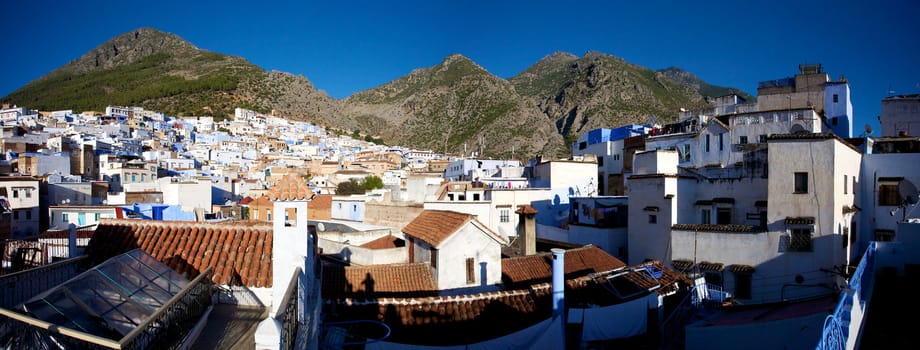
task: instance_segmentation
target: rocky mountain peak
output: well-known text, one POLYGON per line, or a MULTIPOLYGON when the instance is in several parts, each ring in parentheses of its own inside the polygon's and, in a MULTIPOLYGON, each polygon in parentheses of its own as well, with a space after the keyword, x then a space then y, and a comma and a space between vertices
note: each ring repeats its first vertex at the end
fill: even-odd
POLYGON ((197 47, 174 34, 160 31, 152 28, 142 27, 119 35, 96 47, 75 60, 60 68, 53 73, 63 72, 76 74, 80 74, 99 69, 109 69, 119 66, 128 65, 153 54, 167 52, 173 54, 190 54, 200 51, 197 47))

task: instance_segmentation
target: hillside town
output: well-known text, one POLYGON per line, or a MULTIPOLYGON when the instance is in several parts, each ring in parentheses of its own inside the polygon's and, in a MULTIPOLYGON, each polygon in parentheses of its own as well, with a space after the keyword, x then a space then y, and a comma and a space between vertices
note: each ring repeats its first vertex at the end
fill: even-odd
POLYGON ((135 106, 109 106, 103 111, 37 111, 25 106, 2 105, 0 145, 0 348, 59 348, 354 349, 738 349, 867 349, 910 344, 894 310, 919 309, 916 303, 894 295, 917 285, 920 257, 920 211, 916 210, 920 177, 920 95, 893 95, 881 100, 880 131, 855 125, 847 78, 832 79, 819 64, 803 64, 790 77, 760 81, 754 102, 732 93, 715 99, 711 109, 674 111, 672 118, 592 130, 577 137, 568 157, 535 156, 530 159, 488 159, 476 144, 461 155, 383 144, 370 135, 326 129, 315 124, 274 116, 272 112, 236 108, 233 117, 173 116, 135 106))

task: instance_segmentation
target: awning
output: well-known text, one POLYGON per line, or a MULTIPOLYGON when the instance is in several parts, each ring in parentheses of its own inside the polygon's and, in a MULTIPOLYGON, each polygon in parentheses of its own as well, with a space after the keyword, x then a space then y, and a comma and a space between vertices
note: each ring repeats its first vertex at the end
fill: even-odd
POLYGON ((695 264, 691 261, 687 260, 672 260, 671 262, 671 266, 675 269, 681 271, 688 271, 692 269, 694 265, 695 264))
POLYGON ((786 225, 814 225, 815 223, 815 218, 813 217, 787 217, 784 221, 786 225))
POLYGON ((728 266, 729 271, 733 272, 734 273, 752 273, 756 270, 753 266, 747 265, 733 264, 728 266))
POLYGON ((704 262, 697 263, 697 267, 702 271, 708 271, 719 272, 723 271, 724 268, 722 263, 704 262))

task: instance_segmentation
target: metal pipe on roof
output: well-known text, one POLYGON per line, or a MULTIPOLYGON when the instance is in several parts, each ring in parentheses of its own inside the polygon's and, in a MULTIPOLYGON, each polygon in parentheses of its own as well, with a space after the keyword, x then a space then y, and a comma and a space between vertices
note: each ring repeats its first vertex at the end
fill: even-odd
POLYGON ((564 258, 565 250, 558 248, 553 248, 551 251, 553 255, 552 270, 552 285, 553 315, 555 316, 564 315, 565 306, 564 299, 564 291, 565 287, 564 276, 564 258))

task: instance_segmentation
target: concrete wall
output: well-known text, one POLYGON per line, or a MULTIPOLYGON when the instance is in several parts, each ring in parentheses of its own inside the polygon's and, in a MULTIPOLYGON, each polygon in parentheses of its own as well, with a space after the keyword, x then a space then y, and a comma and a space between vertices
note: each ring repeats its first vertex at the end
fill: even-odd
POLYGON ((399 205, 389 204, 367 203, 365 213, 364 222, 368 224, 393 227, 401 229, 418 216, 423 209, 420 205, 399 205))
POLYGON ((568 237, 562 241, 583 245, 593 244, 608 253, 622 260, 627 259, 628 245, 628 228, 601 228, 589 226, 570 225, 568 228, 568 237))
POLYGON ((495 285, 501 283, 501 245, 471 222, 466 224, 460 229, 441 243, 438 256, 438 265, 436 278, 440 290, 469 287, 495 285), (467 283, 466 258, 474 258, 473 283, 467 283))
MULTIPOLYGON (((868 246, 869 241, 874 240, 874 232, 879 229, 890 230, 894 231, 897 227, 897 222, 903 218, 904 213, 898 206, 878 206, 879 177, 902 177, 920 188, 920 174, 917 170, 920 159, 920 153, 894 153, 876 154, 865 154, 862 160, 861 180, 857 183, 858 189, 857 196, 861 210, 857 215, 858 233, 856 231, 857 243, 853 250, 864 251, 868 246), (893 210, 895 215, 890 215, 893 210)), ((914 206, 907 210, 912 214, 907 217, 920 217, 920 211, 914 206)))
POLYGON ((331 211, 331 215, 332 219, 362 222, 364 221, 366 204, 363 200, 354 200, 342 198, 333 198, 333 201, 331 211))
POLYGON ((347 244, 343 242, 319 238, 319 246, 323 255, 328 255, 352 265, 376 265, 383 264, 408 263, 408 247, 401 247, 385 249, 370 249, 351 244, 347 244))
POLYGON ((886 137, 891 137, 898 136, 902 131, 912 136, 920 136, 920 96, 912 96, 910 97, 892 97, 881 100, 881 112, 879 119, 881 126, 881 136, 886 137))

